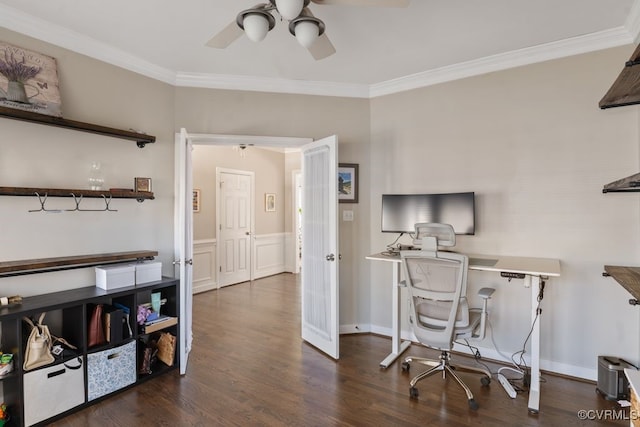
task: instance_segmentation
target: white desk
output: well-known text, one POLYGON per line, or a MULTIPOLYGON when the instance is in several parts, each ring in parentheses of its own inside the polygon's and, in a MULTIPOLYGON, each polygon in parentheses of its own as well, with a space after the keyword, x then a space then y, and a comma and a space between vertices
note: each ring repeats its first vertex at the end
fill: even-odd
MULTIPOLYGON (((469 254, 469 270, 515 273, 525 274, 524 285, 531 288, 531 320, 532 324, 531 343, 531 383, 529 393, 528 410, 534 413, 539 412, 540 385, 540 372, 539 368, 540 356, 540 320, 537 311, 537 301, 541 278, 560 276, 560 261, 556 259, 484 255, 476 254, 469 254)), ((401 260, 400 256, 390 256, 383 253, 377 253, 365 257, 369 260, 391 262, 393 267, 392 288, 392 351, 379 365, 385 369, 396 360, 410 345, 410 341, 401 342, 401 334, 400 269, 401 260)))

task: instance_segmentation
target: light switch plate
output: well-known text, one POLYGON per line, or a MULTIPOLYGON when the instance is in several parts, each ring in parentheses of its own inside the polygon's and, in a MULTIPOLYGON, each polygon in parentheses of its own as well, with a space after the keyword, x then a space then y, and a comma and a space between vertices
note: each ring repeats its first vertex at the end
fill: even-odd
POLYGON ((343 213, 343 221, 353 221, 354 219, 354 215, 352 210, 344 210, 343 213))

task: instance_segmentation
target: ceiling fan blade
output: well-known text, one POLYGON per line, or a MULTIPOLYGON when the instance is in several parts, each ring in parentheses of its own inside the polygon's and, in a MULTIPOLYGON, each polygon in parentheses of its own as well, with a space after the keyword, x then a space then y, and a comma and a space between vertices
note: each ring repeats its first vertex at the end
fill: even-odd
POLYGON ((233 42, 239 38, 244 34, 243 30, 237 25, 236 20, 234 20, 206 43, 206 46, 221 49, 223 49, 227 47, 233 42))
POLYGON ((314 42, 312 46, 308 49, 311 54, 316 60, 320 60, 332 55, 336 52, 335 48, 325 33, 324 33, 314 42))
POLYGON ((314 3, 321 5, 334 5, 357 6, 387 7, 405 8, 409 6, 410 0, 310 0, 314 3))

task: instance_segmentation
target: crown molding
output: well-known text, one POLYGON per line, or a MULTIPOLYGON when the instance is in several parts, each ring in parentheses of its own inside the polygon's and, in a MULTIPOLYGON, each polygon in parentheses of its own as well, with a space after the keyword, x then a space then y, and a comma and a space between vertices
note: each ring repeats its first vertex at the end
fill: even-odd
POLYGON ((305 81, 285 79, 230 75, 223 75, 199 73, 177 72, 176 86, 189 87, 196 87, 214 89, 236 90, 313 95, 358 98, 369 98, 369 85, 314 81, 305 81))
POLYGON ((469 61, 369 85, 332 82, 291 80, 287 79, 180 72, 176 72, 156 65, 99 41, 0 4, 0 26, 17 32, 175 86, 231 90, 268 92, 358 98, 374 98, 492 72, 633 43, 640 39, 640 0, 635 0, 624 26, 612 29, 469 61))
POLYGON ((370 90, 370 98, 378 97, 474 76, 536 63, 633 43, 634 38, 625 27, 619 27, 614 29, 572 38, 495 55, 423 72, 371 85, 370 90))

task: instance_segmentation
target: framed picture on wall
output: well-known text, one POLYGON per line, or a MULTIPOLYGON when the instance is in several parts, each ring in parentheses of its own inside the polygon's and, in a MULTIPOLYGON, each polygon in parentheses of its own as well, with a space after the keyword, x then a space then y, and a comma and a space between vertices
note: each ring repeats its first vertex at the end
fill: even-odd
POLYGON ((193 201, 192 199, 193 207, 193 212, 200 212, 200 190, 198 189, 194 189, 193 192, 193 201))
POLYGON ((268 212, 275 212, 276 210, 276 205, 275 207, 276 201, 276 195, 273 193, 266 193, 265 196, 265 211, 268 212))
POLYGON ((137 177, 134 179, 135 191, 138 192, 150 192, 152 191, 152 187, 151 178, 137 177))
POLYGON ((338 166, 338 197, 339 203, 358 203, 358 164, 344 163, 340 163, 338 166))
POLYGON ((0 42, 0 106, 58 117, 62 117, 61 108, 61 100, 59 90, 56 60, 52 57, 2 42, 0 42))

